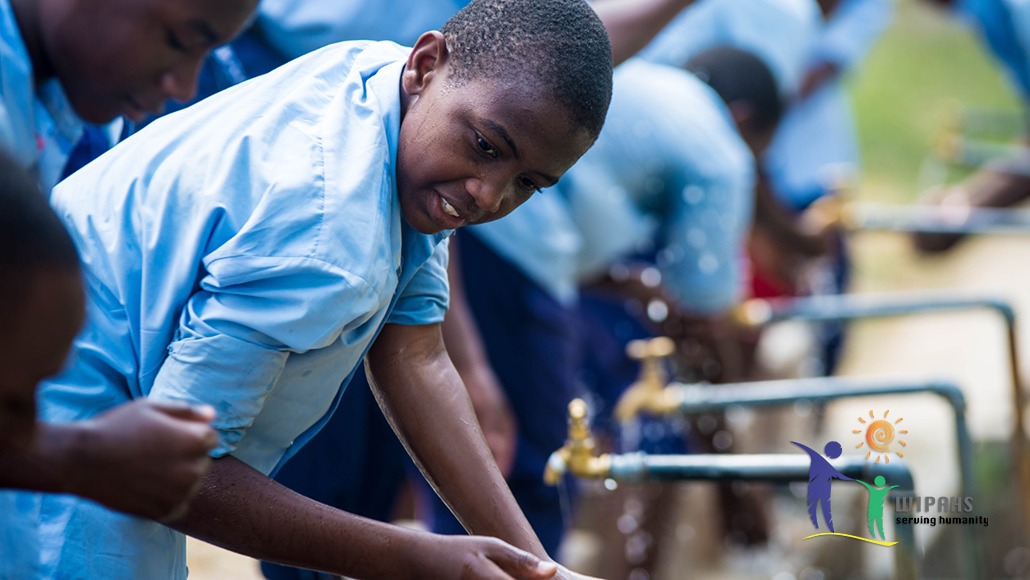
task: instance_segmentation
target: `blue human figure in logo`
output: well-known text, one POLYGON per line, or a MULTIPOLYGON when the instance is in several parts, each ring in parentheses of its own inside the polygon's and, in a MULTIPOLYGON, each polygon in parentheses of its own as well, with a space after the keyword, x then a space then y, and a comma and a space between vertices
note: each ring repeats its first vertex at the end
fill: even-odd
MULTIPOLYGON (((844 475, 831 465, 828 460, 816 451, 805 445, 797 442, 790 442, 807 452, 810 457, 809 481, 807 491, 808 512, 811 520, 816 529, 819 529, 817 511, 820 502, 822 506, 823 518, 830 532, 834 532, 831 511, 831 487, 832 479, 851 481, 853 479, 844 475)), ((835 441, 829 441, 824 448, 825 455, 831 459, 839 457, 842 452, 841 445, 835 441)))

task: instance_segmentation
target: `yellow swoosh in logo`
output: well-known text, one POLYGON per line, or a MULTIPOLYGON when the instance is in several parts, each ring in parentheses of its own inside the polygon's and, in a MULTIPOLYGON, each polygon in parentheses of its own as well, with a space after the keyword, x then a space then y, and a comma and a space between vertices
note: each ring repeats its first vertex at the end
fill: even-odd
POLYGON ((881 546, 888 547, 894 546, 899 541, 888 542, 875 540, 849 534, 833 532, 824 532, 810 535, 803 538, 805 540, 822 536, 837 536, 849 538, 862 541, 881 546))

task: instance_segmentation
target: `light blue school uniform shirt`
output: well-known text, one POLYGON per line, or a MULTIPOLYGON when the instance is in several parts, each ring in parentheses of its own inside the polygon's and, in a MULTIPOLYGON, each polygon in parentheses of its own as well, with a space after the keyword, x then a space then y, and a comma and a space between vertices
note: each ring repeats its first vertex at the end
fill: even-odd
POLYGON ((974 27, 983 38, 984 42, 999 61, 1008 77, 1018 92, 1025 105, 1030 106, 1030 3, 1026 0, 958 0, 954 8, 960 16, 974 27))
POLYGON ((556 188, 565 196, 581 242, 576 275, 581 282, 598 276, 623 256, 654 246, 657 266, 667 290, 687 309, 701 313, 720 313, 741 299, 747 270, 742 244, 753 211, 754 158, 738 133, 726 106, 710 87, 683 70, 633 59, 616 68, 612 100, 604 127, 594 146, 568 171, 556 188))
MULTIPOLYGON (((399 78, 408 50, 391 43, 356 42, 333 45, 157 121, 61 184, 54 192, 52 204, 67 224, 82 255, 88 300, 87 323, 74 345, 68 370, 42 386, 42 412, 49 421, 84 419, 130 399, 140 397, 214 405, 220 441, 213 456, 231 455, 269 474, 322 426, 384 323, 415 325, 441 322, 447 305, 446 234, 424 235, 402 220, 395 180, 400 118, 399 78)), ((75 498, 49 497, 42 499, 42 564, 47 577, 182 578, 186 574, 184 536, 159 524, 113 513, 75 498)))
POLYGON ((806 98, 789 106, 762 161, 776 194, 787 206, 797 209, 804 208, 841 180, 853 178, 858 173, 860 159, 852 109, 844 84, 845 75, 860 63, 890 23, 893 3, 889 0, 843 0, 822 28, 809 51, 807 67, 826 62, 837 64, 841 73, 806 98))
POLYGON ((332 43, 357 39, 390 40, 410 47, 425 31, 438 29, 452 16, 468 4, 470 0, 377 0, 372 7, 367 1, 347 0, 328 2, 321 0, 263 0, 258 8, 257 24, 266 40, 288 58, 294 58, 332 43))
POLYGON ((717 46, 726 45, 750 52, 762 59, 769 67, 778 84, 781 94, 789 96, 795 94, 803 74, 808 48, 819 28, 820 18, 819 8, 814 0, 699 0, 676 16, 638 55, 645 60, 675 66, 684 66, 694 55, 717 46))
POLYGON ((36 89, 31 61, 10 5, 10 0, 0 0, 0 146, 9 152, 25 168, 35 173, 42 189, 46 192, 59 181, 71 151, 83 133, 84 125, 73 110, 57 79, 49 80, 36 89))

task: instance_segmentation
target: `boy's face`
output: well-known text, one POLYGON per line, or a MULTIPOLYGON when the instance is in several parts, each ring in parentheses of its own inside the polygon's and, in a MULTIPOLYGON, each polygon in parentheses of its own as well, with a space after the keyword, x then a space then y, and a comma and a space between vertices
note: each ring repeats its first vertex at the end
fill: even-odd
POLYGON ((138 122, 147 112, 159 113, 167 99, 188 100, 194 96, 200 64, 212 48, 227 41, 237 34, 256 5, 257 0, 41 0, 39 34, 42 48, 76 111, 85 121, 105 124, 121 114, 138 122))
POLYGON ((76 270, 44 269, 29 275, 23 299, 15 306, 7 305, 12 317, 0 326, 0 436, 0 448, 23 448, 30 443, 35 431, 36 415, 35 393, 38 383, 61 370, 71 344, 83 321, 84 305, 83 291, 79 274, 76 270))
POLYGON ((550 187, 592 145, 593 137, 587 130, 574 126, 561 106, 541 96, 533 87, 514 82, 504 84, 485 78, 473 78, 457 86, 449 81, 445 42, 439 33, 427 33, 421 37, 413 50, 401 79, 405 110, 400 132, 397 178, 402 213, 407 222, 421 233, 431 233, 494 220, 507 215, 541 188, 550 187))

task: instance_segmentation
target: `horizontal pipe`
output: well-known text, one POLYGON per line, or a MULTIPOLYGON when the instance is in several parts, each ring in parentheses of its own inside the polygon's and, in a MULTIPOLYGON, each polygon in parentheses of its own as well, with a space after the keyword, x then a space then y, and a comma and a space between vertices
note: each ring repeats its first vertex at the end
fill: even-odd
POLYGON ((755 299, 746 301, 738 310, 737 320, 746 326, 754 327, 785 320, 800 320, 819 321, 885 317, 936 312, 958 311, 981 308, 992 310, 1000 314, 1008 325, 1015 325, 1015 310, 1008 302, 1001 298, 985 296, 958 296, 945 294, 914 293, 910 294, 892 293, 879 295, 872 294, 828 295, 782 299, 755 299))
MULTIPOLYGON (((1018 209, 976 208, 937 206, 893 205, 866 203, 852 203, 846 206, 840 223, 848 230, 961 234, 1030 235, 1030 211, 1018 209)), ((1030 177, 1030 163, 1025 173, 1030 177)))
MULTIPOLYGON (((810 457, 802 454, 709 454, 687 455, 649 455, 642 453, 611 455, 610 478, 619 481, 631 482, 648 481, 710 481, 719 482, 742 481, 782 483, 809 481, 810 457)), ((875 464, 856 458, 841 458, 830 463, 847 477, 871 482, 878 475, 883 475, 890 485, 898 485, 891 493, 893 497, 915 497, 914 479, 907 467, 900 464, 875 464)), ((896 578, 918 578, 917 562, 921 554, 915 541, 913 524, 902 524, 894 526, 901 549, 895 552, 896 578)))
MULTIPOLYGON (((800 400, 815 402, 828 402, 846 398, 889 395, 928 393, 942 397, 952 408, 957 447, 957 455, 960 472, 960 495, 970 497, 976 496, 972 462, 972 438, 965 418, 966 404, 963 392, 955 383, 942 379, 918 381, 881 380, 862 378, 836 377, 819 377, 802 379, 711 385, 706 386, 671 383, 667 388, 674 389, 680 402, 679 411, 686 414, 725 409, 732 406, 759 407, 792 405, 800 400)), ((981 557, 977 540, 971 527, 965 531, 970 549, 970 569, 974 570, 980 567, 981 557)))

